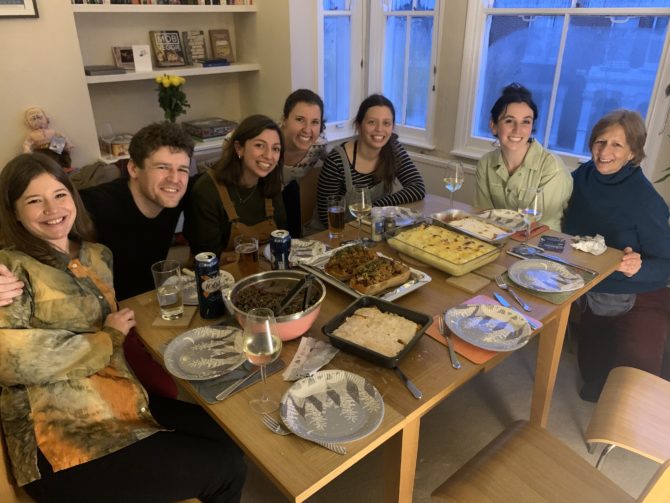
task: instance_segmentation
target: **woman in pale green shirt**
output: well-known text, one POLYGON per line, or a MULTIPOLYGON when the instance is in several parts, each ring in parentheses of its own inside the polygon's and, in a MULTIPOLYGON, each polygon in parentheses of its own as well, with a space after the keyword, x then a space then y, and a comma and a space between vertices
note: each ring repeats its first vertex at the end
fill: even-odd
POLYGON ((547 225, 552 229, 560 231, 562 217, 572 191, 572 178, 559 158, 546 150, 531 136, 537 115, 537 107, 533 100, 529 90, 517 83, 513 83, 503 89, 502 95, 493 106, 489 125, 493 134, 498 140, 500 147, 484 156, 478 163, 476 170, 476 188, 474 205, 482 210, 492 208, 518 210, 521 200, 530 199, 530 191, 544 190, 544 213, 540 222, 547 225))

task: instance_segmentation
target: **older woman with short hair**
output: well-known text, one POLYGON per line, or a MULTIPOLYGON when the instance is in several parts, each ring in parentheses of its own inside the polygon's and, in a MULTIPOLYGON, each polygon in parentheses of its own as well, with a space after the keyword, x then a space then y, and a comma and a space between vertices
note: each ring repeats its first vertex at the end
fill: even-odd
POLYGON ((669 326, 670 292, 666 287, 670 271, 670 234, 668 206, 645 176, 639 166, 643 158, 646 133, 644 122, 636 111, 618 110, 604 116, 594 125, 589 141, 592 158, 573 172, 574 188, 564 221, 564 231, 573 235, 603 235, 608 246, 622 249, 624 253, 618 269, 587 294, 582 318, 578 326, 580 370, 585 383, 579 395, 585 400, 597 401, 609 371, 616 366, 631 366, 659 375, 669 326))

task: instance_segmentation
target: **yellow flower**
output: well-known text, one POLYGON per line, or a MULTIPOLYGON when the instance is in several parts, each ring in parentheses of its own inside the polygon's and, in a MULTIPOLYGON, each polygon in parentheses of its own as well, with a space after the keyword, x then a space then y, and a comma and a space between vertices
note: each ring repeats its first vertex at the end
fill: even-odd
POLYGON ((157 84, 161 84, 162 82, 163 77, 161 76, 157 76, 155 77, 155 81, 157 84))
POLYGON ((186 80, 181 77, 177 76, 171 76, 169 77, 170 83, 171 85, 177 87, 183 84, 185 81, 186 80))
POLYGON ((167 88, 170 87, 170 78, 166 75, 165 74, 162 78, 162 83, 163 87, 167 88))

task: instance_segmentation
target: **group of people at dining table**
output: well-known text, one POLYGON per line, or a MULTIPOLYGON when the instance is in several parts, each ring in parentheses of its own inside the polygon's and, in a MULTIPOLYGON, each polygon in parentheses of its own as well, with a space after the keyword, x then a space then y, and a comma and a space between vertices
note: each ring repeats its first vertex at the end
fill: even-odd
MULTIPOLYGON (((23 154, 9 161, 0 173, 0 380, 0 412, 4 436, 16 481, 37 501, 166 501, 196 497, 206 502, 239 502, 247 471, 241 450, 200 407, 177 399, 177 387, 143 349, 133 329, 136 320, 131 309, 119 309, 116 302, 153 289, 150 265, 166 257, 180 213, 185 215, 184 233, 194 254, 210 250, 227 261, 232 255, 234 236, 255 235, 264 243, 273 229, 284 228, 295 238, 327 227, 327 195, 348 195, 354 187, 369 186, 376 206, 404 205, 425 198, 425 181, 394 133, 395 111, 392 102, 378 93, 363 100, 354 121, 356 136, 326 151, 324 102, 311 90, 299 89, 287 98, 279 124, 263 114, 245 118, 225 141, 221 159, 210 171, 196 178, 188 177, 194 143, 176 123, 150 124, 133 136, 126 177, 78 192, 61 168, 41 153, 23 154), (313 169, 320 169, 314 215, 301 215, 299 180, 313 169)), ((491 108, 490 125, 497 147, 477 163, 474 208, 516 208, 529 191, 543 190, 545 202, 544 224, 572 235, 603 235, 608 245, 624 251, 619 268, 581 299, 578 331, 580 368, 584 381, 581 397, 595 402, 610 368, 626 364, 660 375, 669 315, 670 235, 668 207, 640 170, 646 136, 644 123, 637 112, 617 109, 597 121, 588 140, 592 158, 570 174, 557 156, 544 149, 532 136, 539 113, 528 88, 511 83, 491 108)))

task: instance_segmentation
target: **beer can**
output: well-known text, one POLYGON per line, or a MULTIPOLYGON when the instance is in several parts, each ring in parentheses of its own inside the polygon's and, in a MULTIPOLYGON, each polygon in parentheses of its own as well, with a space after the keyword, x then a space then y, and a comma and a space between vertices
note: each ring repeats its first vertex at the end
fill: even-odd
POLYGON ((289 269, 289 257, 291 246, 291 238, 290 233, 286 230, 276 230, 271 232, 270 237, 270 247, 272 262, 272 269, 277 270, 282 270, 289 269))
POLYGON ((219 269, 219 261, 216 255, 212 252, 203 252, 195 255, 195 272, 200 316, 205 319, 221 317, 225 312, 225 306, 221 289, 221 281, 219 269))

